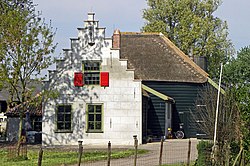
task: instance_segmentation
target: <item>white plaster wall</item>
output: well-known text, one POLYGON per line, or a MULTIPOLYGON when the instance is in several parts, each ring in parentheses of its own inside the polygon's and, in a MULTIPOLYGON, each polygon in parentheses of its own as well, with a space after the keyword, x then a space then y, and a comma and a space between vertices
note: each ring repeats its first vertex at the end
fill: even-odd
POLYGON ((80 28, 78 36, 79 40, 72 40, 71 50, 64 50, 64 58, 57 62, 57 67, 56 71, 50 73, 49 87, 53 90, 58 90, 60 95, 57 99, 50 99, 44 104, 43 113, 43 145, 76 145, 78 140, 82 140, 84 144, 107 144, 109 140, 114 145, 132 145, 134 142, 133 135, 137 135, 140 143, 142 142, 141 136, 142 130, 142 114, 141 81, 137 80, 134 80, 134 71, 127 70, 127 62, 123 60, 119 60, 119 50, 115 50, 111 49, 111 40, 104 40, 104 29, 100 29, 100 31, 96 32, 95 45, 91 47, 88 44, 88 36, 86 30, 80 28), (109 87, 91 86, 86 85, 83 87, 74 87, 73 78, 75 72, 82 70, 82 60, 102 60, 101 71, 109 71, 109 87), (103 133, 86 133, 86 103, 98 103, 103 104, 103 133), (56 105, 66 103, 72 104, 72 115, 73 113, 72 133, 58 133, 55 131, 56 127, 56 121, 55 117, 56 105))

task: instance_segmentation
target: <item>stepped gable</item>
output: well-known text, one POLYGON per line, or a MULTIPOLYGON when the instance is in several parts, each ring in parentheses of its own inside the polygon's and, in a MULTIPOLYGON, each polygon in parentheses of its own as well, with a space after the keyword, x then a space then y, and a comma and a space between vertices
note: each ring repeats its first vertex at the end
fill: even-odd
POLYGON ((77 72, 82 71, 82 63, 80 63, 84 60, 102 60, 102 54, 101 49, 107 45, 105 41, 105 29, 107 28, 99 27, 99 21, 95 20, 95 13, 90 12, 92 13, 88 13, 88 18, 84 22, 83 27, 79 28, 77 28, 78 32, 78 36, 74 38, 70 38, 70 48, 66 48, 62 50, 63 52, 63 56, 57 59, 56 60, 56 68, 54 71, 50 71, 50 78, 57 75, 57 74, 61 74, 65 71, 72 71, 77 72))
POLYGON ((143 33, 123 32, 121 34, 121 38, 120 59, 128 59, 128 68, 135 70, 135 79, 138 79, 154 81, 163 81, 180 82, 201 83, 205 83, 209 75, 197 65, 186 55, 180 50, 168 39, 164 35, 157 33, 143 33))

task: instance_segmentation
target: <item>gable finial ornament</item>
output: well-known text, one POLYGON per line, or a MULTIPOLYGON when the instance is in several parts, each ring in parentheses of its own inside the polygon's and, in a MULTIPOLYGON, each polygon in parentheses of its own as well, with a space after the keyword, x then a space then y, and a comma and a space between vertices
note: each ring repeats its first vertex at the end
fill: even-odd
POLYGON ((88 20, 89 24, 88 28, 89 40, 88 44, 91 46, 93 46, 95 44, 94 39, 94 32, 95 34, 94 29, 95 29, 94 26, 94 21, 95 23, 94 17, 95 13, 91 12, 89 12, 88 15, 88 20))

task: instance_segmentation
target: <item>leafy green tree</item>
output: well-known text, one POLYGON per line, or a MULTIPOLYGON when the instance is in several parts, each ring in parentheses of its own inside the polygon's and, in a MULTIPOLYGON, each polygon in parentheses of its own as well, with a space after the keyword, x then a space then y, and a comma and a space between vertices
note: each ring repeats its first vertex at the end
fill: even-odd
POLYGON ((231 59, 230 62, 225 65, 224 78, 223 78, 227 84, 229 88, 234 94, 235 98, 237 102, 238 108, 240 112, 241 122, 241 147, 244 151, 248 160, 249 163, 250 161, 250 117, 250 70, 249 66, 250 62, 250 47, 244 47, 237 53, 237 57, 231 59))
POLYGON ((212 78, 218 77, 220 63, 226 61, 233 51, 232 43, 228 38, 228 31, 227 23, 218 18, 214 16, 214 13, 222 2, 219 0, 147 0, 148 8, 143 10, 143 18, 147 21, 145 25, 142 30, 146 32, 161 32, 167 36, 176 46, 180 48, 183 52, 191 57, 196 56, 205 56, 208 60, 209 63, 208 68, 209 73, 212 78))
MULTIPOLYGON (((11 107, 15 102, 24 103, 32 97, 33 93, 33 89, 28 86, 35 82, 33 81, 44 79, 37 77, 43 69, 45 69, 54 62, 51 59, 50 54, 54 52, 56 46, 53 42, 55 33, 50 24, 45 23, 44 19, 42 19, 40 14, 35 11, 35 6, 32 0, 18 0, 14 1, 8 0, 1 0, 0 5, 0 21, 1 19, 0 28, 0 74, 1 80, 0 80, 2 87, 6 89, 9 93, 10 97, 8 101, 8 106, 11 107)), ((24 111, 19 112, 20 118, 18 149, 18 156, 19 154, 24 111)))

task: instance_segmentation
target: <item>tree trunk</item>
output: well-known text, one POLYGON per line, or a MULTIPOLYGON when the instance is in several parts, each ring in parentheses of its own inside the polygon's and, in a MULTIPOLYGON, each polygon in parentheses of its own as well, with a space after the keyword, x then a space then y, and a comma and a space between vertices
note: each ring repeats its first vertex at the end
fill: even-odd
POLYGON ((23 115, 22 111, 18 113, 20 113, 20 120, 19 125, 18 136, 17 151, 17 156, 20 156, 20 150, 21 144, 23 140, 22 129, 23 131, 23 115))
MULTIPOLYGON (((241 140, 240 146, 240 150, 234 161, 233 165, 231 166, 235 166, 236 165, 238 160, 241 156, 244 148, 243 147, 243 140, 241 140)), ((240 162, 239 161, 239 163, 240 163, 240 162)))

